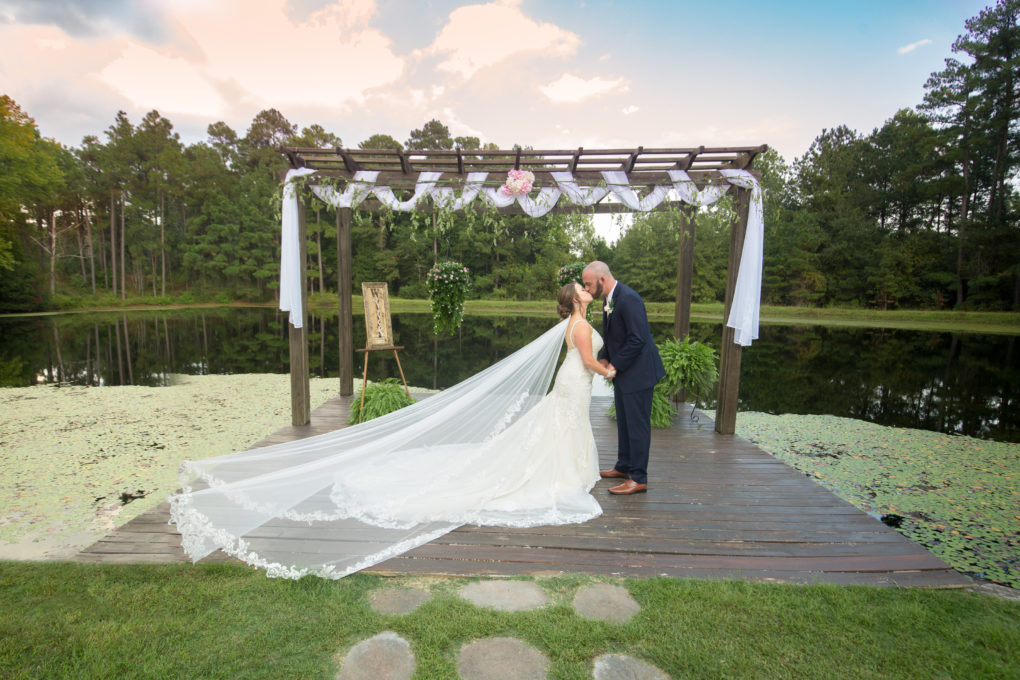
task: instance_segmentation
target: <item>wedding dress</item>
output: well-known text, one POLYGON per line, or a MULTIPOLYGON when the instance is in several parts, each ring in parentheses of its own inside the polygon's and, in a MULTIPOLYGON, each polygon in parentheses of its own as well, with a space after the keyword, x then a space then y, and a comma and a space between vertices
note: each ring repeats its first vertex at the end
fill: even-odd
MULTIPOLYGON (((601 508, 589 492, 599 478, 597 452, 588 416, 593 380, 571 338, 577 324, 563 321, 517 352, 461 383, 403 409, 359 425, 305 439, 201 461, 188 461, 182 468, 183 492, 170 497, 171 519, 180 529, 184 550, 195 561, 218 548, 275 576, 298 578, 310 574, 336 579, 408 551, 465 524, 519 527, 582 522, 601 514, 601 508), (564 342, 568 347, 551 392, 549 384, 564 342)), ((592 330, 593 353, 597 355, 603 339, 592 330)))

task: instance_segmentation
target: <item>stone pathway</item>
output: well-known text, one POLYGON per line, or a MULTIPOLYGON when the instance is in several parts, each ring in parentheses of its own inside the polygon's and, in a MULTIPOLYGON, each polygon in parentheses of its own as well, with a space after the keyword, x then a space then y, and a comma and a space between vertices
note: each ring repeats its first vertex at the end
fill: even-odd
MULTIPOLYGON (((550 661, 544 654, 516 638, 494 637, 468 643, 461 648, 457 657, 458 676, 463 680, 542 680, 546 677, 550 661)), ((355 645, 347 654, 336 680, 406 680, 414 673, 415 661, 409 642, 392 632, 386 631, 355 645)), ((539 585, 531 582, 491 580, 469 583, 460 590, 459 596, 478 607, 514 612, 536 609, 548 605, 551 599, 539 585)), ((640 606, 625 588, 614 584, 597 583, 579 588, 573 599, 574 612, 586 619, 623 625, 640 612, 640 606)), ((669 680, 669 676, 653 666, 627 655, 605 654, 594 659, 592 677, 596 680, 669 680)), ((429 599, 429 593, 414 588, 394 587, 375 590, 369 596, 369 605, 375 612, 390 615, 408 615, 429 599)))
POLYGON ((337 680, 409 680, 414 672, 415 660, 408 642, 395 633, 386 631, 355 645, 347 655, 337 680))
POLYGON ((493 608, 513 612, 534 609, 545 605, 549 602, 549 598, 537 584, 521 581, 483 581, 469 584, 462 589, 461 596, 479 607, 493 608))

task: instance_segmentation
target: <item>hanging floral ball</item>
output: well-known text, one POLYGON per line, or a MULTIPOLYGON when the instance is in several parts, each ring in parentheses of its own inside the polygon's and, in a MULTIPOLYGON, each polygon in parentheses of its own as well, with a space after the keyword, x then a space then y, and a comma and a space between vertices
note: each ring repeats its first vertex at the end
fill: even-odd
POLYGON ((563 286, 569 283, 577 283, 583 285, 582 272, 585 266, 583 262, 580 261, 561 267, 558 272, 558 280, 559 286, 563 286))
POLYGON ((462 323, 464 314, 464 301, 470 288, 470 271, 460 263, 449 261, 434 265, 426 275, 426 283, 430 298, 433 317, 433 331, 437 336, 447 331, 451 336, 462 323))

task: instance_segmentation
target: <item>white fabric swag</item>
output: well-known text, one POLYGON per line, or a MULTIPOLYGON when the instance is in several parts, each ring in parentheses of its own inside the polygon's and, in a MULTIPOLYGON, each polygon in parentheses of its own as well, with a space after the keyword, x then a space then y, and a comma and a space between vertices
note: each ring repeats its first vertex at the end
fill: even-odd
MULTIPOLYGON (((583 206, 594 205, 610 194, 632 211, 649 212, 666 199, 672 189, 683 202, 699 207, 713 205, 728 189, 728 185, 711 185, 699 190, 685 171, 669 170, 670 183, 656 186, 640 199, 624 171, 602 171, 606 186, 579 187, 570 172, 550 172, 557 187, 543 187, 534 195, 507 196, 496 187, 483 187, 489 173, 470 172, 458 197, 452 187, 437 186, 441 173, 421 172, 411 198, 399 201, 390 186, 376 184, 379 171, 358 171, 341 193, 329 185, 313 185, 312 190, 324 202, 336 208, 353 208, 371 195, 391 210, 410 211, 427 198, 443 209, 461 210, 478 198, 491 207, 504 208, 516 202, 528 216, 539 217, 549 212, 563 195, 572 203, 583 206)), ((732 305, 727 325, 735 329, 735 343, 748 347, 758 336, 763 247, 763 211, 761 186, 752 174, 745 170, 719 170, 729 183, 752 191, 750 211, 732 305)), ((298 200, 290 180, 315 172, 311 168, 291 169, 286 176, 283 199, 280 298, 280 310, 290 311, 290 323, 296 328, 302 327, 298 223, 298 200)))

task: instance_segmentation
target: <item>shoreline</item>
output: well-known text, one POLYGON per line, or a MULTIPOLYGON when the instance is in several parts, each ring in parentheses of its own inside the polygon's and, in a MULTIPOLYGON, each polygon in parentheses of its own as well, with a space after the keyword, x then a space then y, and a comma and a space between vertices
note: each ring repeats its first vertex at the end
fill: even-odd
MULTIPOLYGON (((1020 335, 1020 312, 965 310, 887 310, 833 307, 824 308, 762 305, 760 322, 764 325, 810 325, 842 327, 882 328, 938 332, 1020 335)), ((276 308, 276 302, 209 302, 179 303, 162 301, 149 303, 135 299, 123 304, 88 306, 30 312, 0 313, 0 319, 73 314, 131 313, 145 311, 178 311, 223 308, 276 308)), ((477 316, 505 315, 512 316, 556 316, 548 301, 489 300, 479 299, 465 301, 465 314, 477 316)), ((719 303, 693 303, 691 307, 691 321, 723 323, 723 305, 719 303)), ((430 301, 425 299, 391 297, 391 313, 430 313, 430 301)), ((673 320, 675 302, 647 302, 649 319, 660 322, 673 320)), ((314 296, 309 302, 309 309, 316 312, 337 311, 336 294, 314 296)), ((354 315, 363 315, 362 297, 354 294, 352 301, 354 315)))

